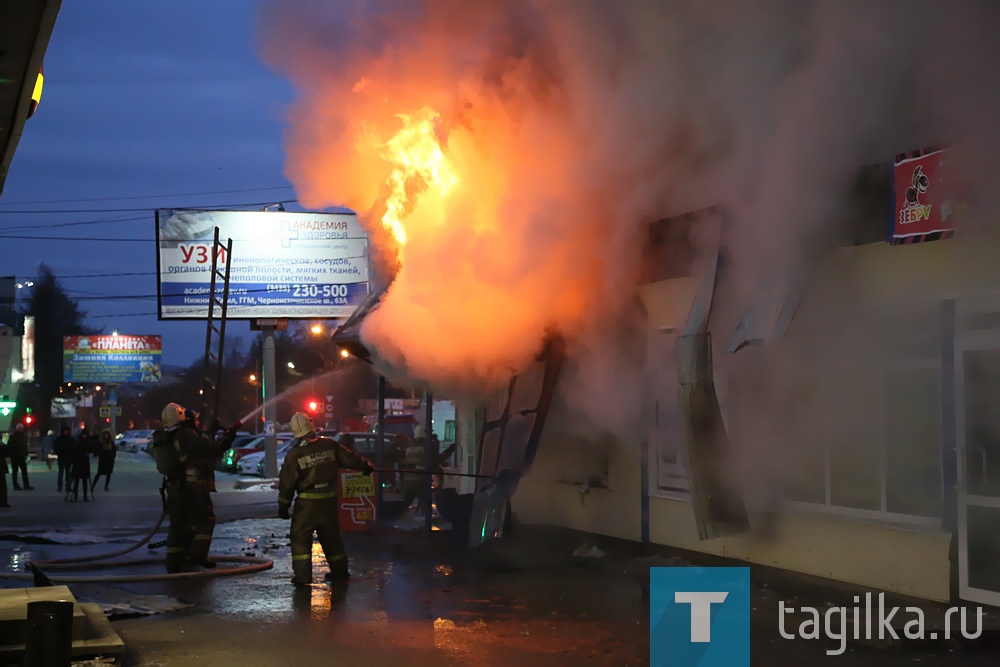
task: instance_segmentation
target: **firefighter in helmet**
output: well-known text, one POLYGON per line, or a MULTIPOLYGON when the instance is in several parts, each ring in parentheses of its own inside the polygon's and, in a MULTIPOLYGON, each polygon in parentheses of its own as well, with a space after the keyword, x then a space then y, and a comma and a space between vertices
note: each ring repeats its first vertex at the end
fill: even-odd
POLYGON ((297 586, 308 586, 312 580, 311 552, 314 532, 317 535, 330 569, 326 576, 329 581, 349 579, 348 563, 339 525, 337 490, 340 468, 362 471, 366 475, 370 475, 374 469, 369 461, 331 439, 318 436, 314 425, 308 415, 298 411, 291 419, 291 431, 297 442, 287 451, 279 476, 279 518, 291 520, 291 546, 293 575, 292 582, 297 586), (289 512, 294 499, 294 512, 289 512))
POLYGON ((210 494, 216 492, 215 467, 218 460, 234 441, 239 422, 224 432, 216 419, 213 423, 210 432, 204 433, 200 414, 192 410, 187 410, 184 424, 199 434, 201 445, 187 465, 186 474, 190 499, 191 522, 194 528, 194 536, 188 557, 191 562, 207 568, 215 568, 215 563, 208 558, 216 520, 214 513, 214 504, 210 494))
POLYGON ((169 403, 161 414, 163 427, 153 433, 153 448, 157 469, 164 476, 165 505, 170 522, 167 538, 166 571, 173 573, 185 571, 193 565, 214 569, 215 563, 208 559, 215 522, 214 511, 210 494, 214 485, 214 475, 205 475, 205 468, 212 466, 217 446, 198 432, 197 414, 186 410, 177 403, 169 403))

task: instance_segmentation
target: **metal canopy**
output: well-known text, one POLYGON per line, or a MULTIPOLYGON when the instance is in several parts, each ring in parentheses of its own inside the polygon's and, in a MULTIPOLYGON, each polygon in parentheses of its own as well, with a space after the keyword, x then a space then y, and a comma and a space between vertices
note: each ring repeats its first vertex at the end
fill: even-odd
POLYGON ((342 325, 337 328, 331 338, 332 342, 344 349, 354 356, 366 362, 375 365, 375 353, 367 348, 362 341, 360 335, 361 327, 365 319, 380 305, 388 290, 391 283, 373 293, 369 297, 342 325))

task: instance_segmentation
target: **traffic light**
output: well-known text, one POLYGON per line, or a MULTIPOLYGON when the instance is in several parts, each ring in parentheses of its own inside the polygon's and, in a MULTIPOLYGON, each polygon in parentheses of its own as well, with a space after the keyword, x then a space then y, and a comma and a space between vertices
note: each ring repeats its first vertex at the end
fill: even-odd
POLYGON ((28 426, 32 424, 34 418, 33 418, 30 414, 25 416, 24 420, 24 424, 28 426))
POLYGON ((315 413, 319 412, 320 405, 318 401, 314 400, 310 400, 308 404, 308 408, 310 412, 315 413))

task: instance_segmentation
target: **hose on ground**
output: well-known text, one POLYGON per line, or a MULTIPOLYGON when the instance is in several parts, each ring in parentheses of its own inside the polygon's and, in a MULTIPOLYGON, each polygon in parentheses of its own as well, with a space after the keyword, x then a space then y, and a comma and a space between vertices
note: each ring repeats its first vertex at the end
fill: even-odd
MULTIPOLYGON (((263 558, 243 556, 220 556, 212 555, 211 559, 217 562, 244 563, 242 566, 221 568, 188 572, 172 573, 163 572, 147 574, 127 575, 98 575, 94 576, 78 575, 59 575, 48 578, 53 584, 88 583, 131 583, 198 579, 249 574, 273 569, 273 561, 263 558)), ((137 558, 104 563, 99 566, 92 564, 88 567, 120 567, 155 564, 164 564, 161 558, 137 558)), ((35 575, 27 573, 0 573, 0 578, 19 580, 33 580, 35 575)))
MULTIPOLYGON (((211 555, 209 559, 221 563, 243 563, 239 566, 175 573, 160 572, 151 574, 90 576, 80 575, 59 575, 45 578, 55 584, 80 583, 130 583, 198 579, 249 574, 273 569, 273 560, 258 557, 211 555)), ((138 542, 115 552, 83 557, 29 561, 27 565, 28 569, 47 570, 75 570, 111 567, 126 567, 164 563, 161 558, 140 558, 120 560, 113 560, 137 550, 149 542, 161 527, 166 517, 166 511, 162 511, 154 527, 138 542)), ((31 573, 18 573, 0 572, 0 578, 18 580, 34 580, 36 575, 31 573)))

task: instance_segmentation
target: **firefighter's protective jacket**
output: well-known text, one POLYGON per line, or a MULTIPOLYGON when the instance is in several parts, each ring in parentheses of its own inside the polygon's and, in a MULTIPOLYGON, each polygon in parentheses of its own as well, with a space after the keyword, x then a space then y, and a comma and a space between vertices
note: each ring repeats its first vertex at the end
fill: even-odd
POLYGON ((279 475, 279 507, 290 506, 297 493, 302 499, 312 499, 331 498, 336 496, 340 468, 360 471, 370 467, 370 463, 363 457, 328 438, 319 438, 311 441, 304 439, 288 450, 279 475))
POLYGON ((213 461, 214 446, 208 440, 189 427, 182 426, 172 431, 159 429, 153 433, 154 447, 161 447, 157 451, 157 468, 167 479, 168 483, 183 481, 210 481, 205 478, 204 468, 213 461))

